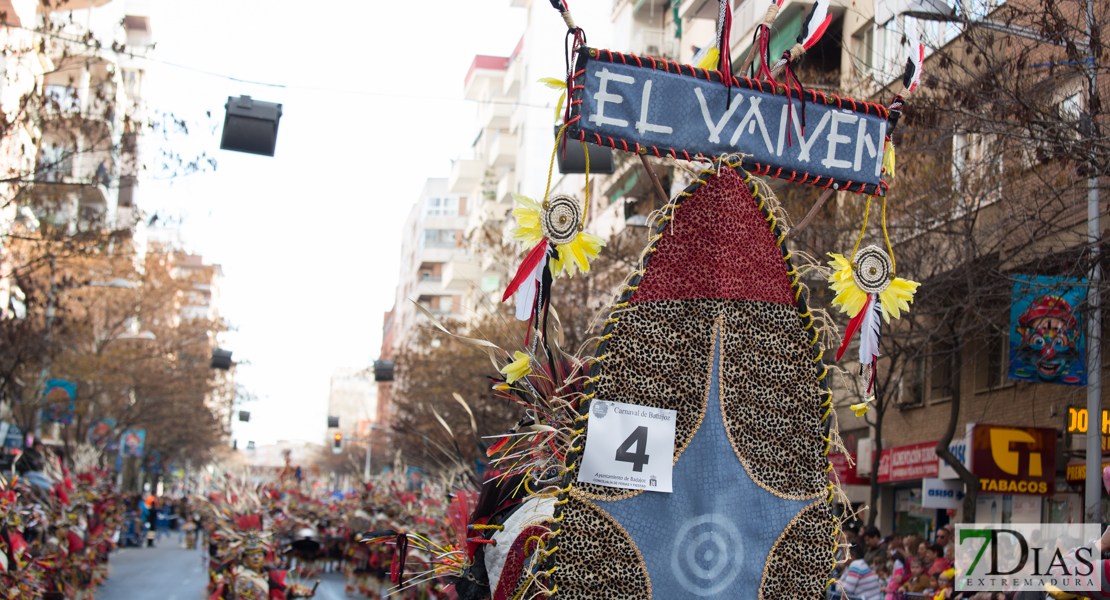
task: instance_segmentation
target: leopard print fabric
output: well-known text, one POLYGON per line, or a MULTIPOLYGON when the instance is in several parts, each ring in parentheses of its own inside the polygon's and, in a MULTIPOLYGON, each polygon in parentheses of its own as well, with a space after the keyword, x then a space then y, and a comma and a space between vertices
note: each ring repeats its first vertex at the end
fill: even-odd
POLYGON ((813 503, 798 514, 774 545, 765 566, 763 580, 759 593, 759 600, 780 600, 786 598, 813 599, 823 597, 830 573, 835 565, 834 552, 835 548, 836 520, 828 503, 822 499, 813 503))
POLYGON ((796 307, 774 303, 735 300, 726 302, 722 308, 725 316, 720 370, 722 377, 721 395, 725 426, 734 450, 752 479, 764 489, 787 499, 809 499, 826 495, 828 482, 821 422, 820 390, 816 378, 819 374, 807 333, 802 327, 796 307))
MULTIPOLYGON (((676 434, 674 457, 676 461, 700 426, 707 402, 711 355, 715 332, 714 323, 718 314, 717 301, 656 302, 633 305, 620 314, 597 385, 597 398, 677 411, 676 434)), ((630 496, 640 492, 578 482, 575 487, 591 499, 613 499, 630 496)))
MULTIPOLYGON (((783 232, 737 168, 723 167, 715 173, 704 174, 682 194, 653 237, 644 272, 627 286, 606 326, 591 375, 597 382, 586 390, 592 397, 678 411, 675 460, 684 452, 701 426, 707 408, 714 343, 719 329, 721 338, 720 399, 725 435, 743 469, 760 488, 791 502, 819 498, 795 516, 767 556, 760 589, 760 600, 819 598, 833 564, 835 522, 828 505, 823 413, 824 390, 818 379, 824 369, 814 347, 805 299, 791 281, 792 266, 779 243, 783 232)), ((573 600, 598 597, 650 598, 651 582, 642 556, 623 526, 589 500, 611 501, 630 498, 643 493, 576 482, 585 432, 567 456, 568 469, 556 514, 561 529, 546 544, 550 554, 539 577, 557 598, 573 600)))
POLYGON ((601 598, 609 600, 646 600, 652 597, 650 579, 641 554, 625 531, 615 520, 576 491, 572 491, 564 508, 560 531, 551 540, 559 549, 559 566, 549 581, 557 587, 559 600, 583 600, 601 598))

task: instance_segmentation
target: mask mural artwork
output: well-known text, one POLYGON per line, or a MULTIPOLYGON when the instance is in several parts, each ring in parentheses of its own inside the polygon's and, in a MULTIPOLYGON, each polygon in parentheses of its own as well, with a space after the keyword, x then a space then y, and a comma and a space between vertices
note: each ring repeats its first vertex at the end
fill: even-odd
POLYGON ((1086 295, 1086 280, 1036 276, 1020 276, 1014 286, 1012 296, 1010 338, 1010 360, 1009 379, 1083 386, 1087 383, 1085 343, 1082 319, 1077 310, 1086 295))

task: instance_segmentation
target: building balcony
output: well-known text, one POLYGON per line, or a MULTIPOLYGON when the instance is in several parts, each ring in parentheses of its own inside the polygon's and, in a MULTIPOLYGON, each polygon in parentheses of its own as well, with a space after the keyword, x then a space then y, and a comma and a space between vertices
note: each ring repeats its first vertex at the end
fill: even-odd
POLYGON ((488 156, 488 162, 491 167, 510 167, 515 166, 516 162, 517 148, 517 136, 508 134, 495 134, 489 143, 488 156))
POLYGON ((498 182, 495 199, 499 203, 512 203, 512 193, 516 192, 515 170, 510 170, 505 173, 498 182))
POLYGON ((450 262, 444 265, 442 280, 442 290, 465 291, 471 286, 477 284, 480 276, 480 269, 477 262, 459 260, 450 262))
POLYGON ((492 129, 497 130, 509 127, 514 105, 507 99, 496 98, 491 102, 483 103, 479 104, 478 117, 478 126, 482 129, 492 129))
POLYGON ((464 97, 469 100, 481 100, 489 97, 488 93, 491 88, 499 90, 502 86, 501 82, 509 61, 508 57, 500 57, 476 55, 464 80, 464 97))
POLYGON ((679 9, 680 16, 683 20, 696 18, 716 21, 718 16, 719 4, 716 0, 682 0, 679 9))
POLYGON ((523 83, 522 79, 523 75, 523 61, 520 57, 516 57, 509 65, 502 82, 502 89, 501 94, 507 97, 514 98, 518 96, 523 83))
POLYGON ((458 159, 453 163, 448 180, 448 186, 450 193, 461 194, 467 194, 480 184, 485 172, 486 163, 482 160, 464 159, 458 159))
POLYGON ((509 131, 515 134, 519 134, 521 127, 525 127, 529 111, 527 106, 517 105, 514 109, 510 118, 509 131))
POLYGON ((633 54, 668 59, 677 58, 675 39, 661 29, 654 29, 642 28, 637 31, 632 39, 631 48, 633 54))
POLYGON ((443 288, 442 277, 437 277, 433 278, 427 278, 422 280, 418 280, 413 290, 409 295, 415 297, 439 295, 443 288))

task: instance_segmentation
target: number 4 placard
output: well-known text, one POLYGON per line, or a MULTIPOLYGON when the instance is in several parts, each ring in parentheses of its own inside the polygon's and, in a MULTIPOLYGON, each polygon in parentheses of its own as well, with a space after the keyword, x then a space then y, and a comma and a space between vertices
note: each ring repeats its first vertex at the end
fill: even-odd
POLYGON ((594 399, 590 407, 588 437, 577 481, 611 487, 672 493, 672 473, 675 437, 676 411, 594 399))

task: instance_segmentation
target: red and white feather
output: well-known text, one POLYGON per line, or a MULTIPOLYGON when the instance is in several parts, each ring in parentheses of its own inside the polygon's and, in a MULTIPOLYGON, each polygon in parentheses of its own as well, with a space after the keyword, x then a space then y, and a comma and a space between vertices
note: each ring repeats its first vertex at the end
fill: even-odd
POLYGON ((905 93, 912 93, 917 88, 920 81, 923 69, 924 53, 924 46, 918 39, 916 32, 912 32, 910 38, 910 49, 905 72, 903 78, 905 93))
POLYGON ((819 41, 832 20, 832 16, 829 12, 829 6, 830 0, 818 0, 814 4, 811 13, 803 25, 803 30, 801 36, 803 47, 807 50, 819 41))
POLYGON ((879 356, 879 344, 881 328, 881 304, 878 298, 872 293, 870 303, 865 309, 865 314, 860 330, 860 338, 859 353, 861 365, 872 365, 879 356))
POLYGON ((543 259, 539 261, 531 272, 521 284, 517 291, 515 311, 516 318, 521 321, 528 321, 531 317, 535 308, 536 298, 541 280, 544 267, 547 263, 547 258, 545 255, 543 259))

